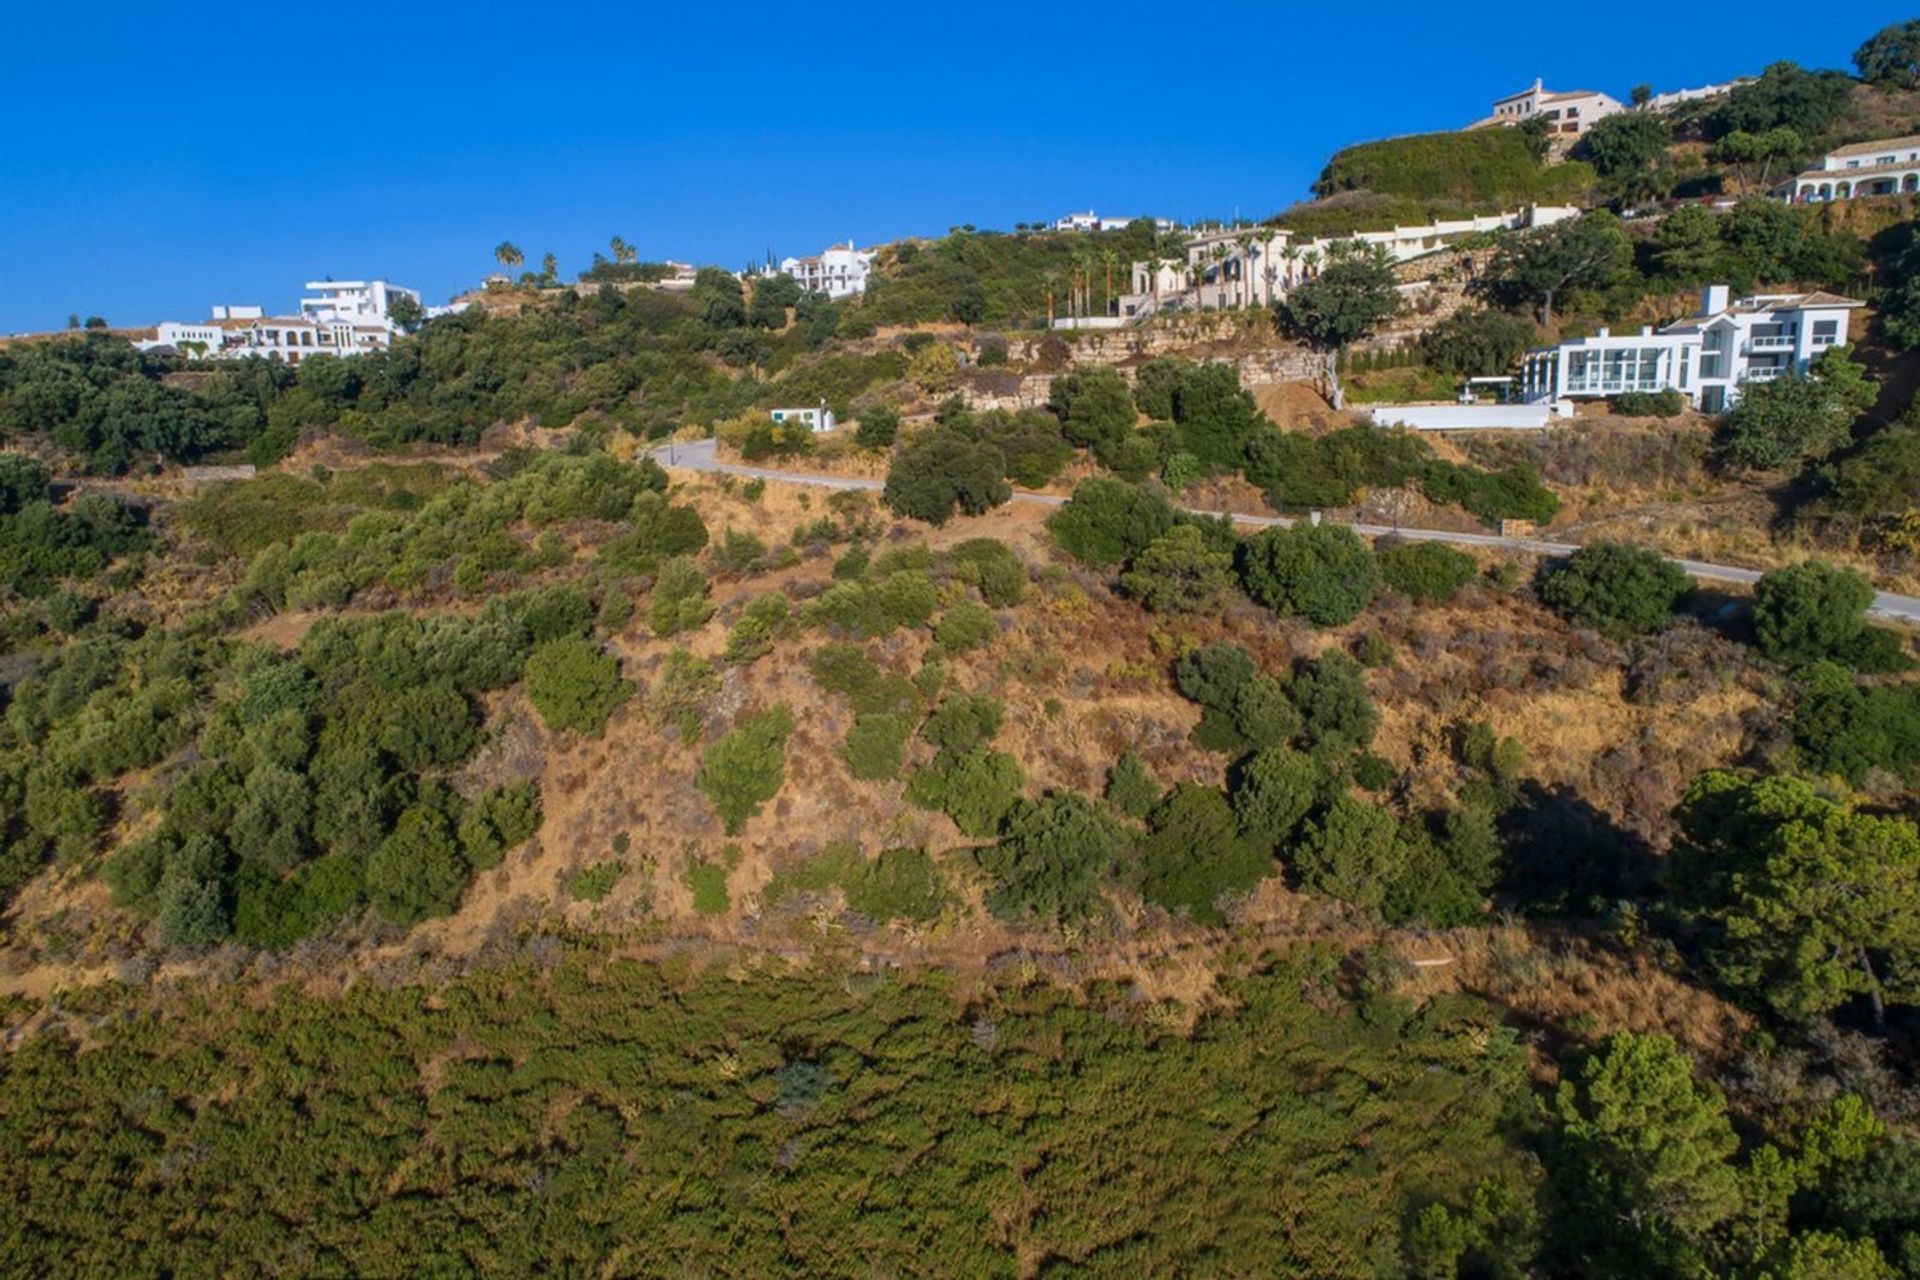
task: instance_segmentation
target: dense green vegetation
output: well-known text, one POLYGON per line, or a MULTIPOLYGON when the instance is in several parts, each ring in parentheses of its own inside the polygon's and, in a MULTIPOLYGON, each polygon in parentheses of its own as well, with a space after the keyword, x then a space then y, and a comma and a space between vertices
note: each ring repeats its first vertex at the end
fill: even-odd
POLYGON ((1365 143, 1343 149, 1332 156, 1313 187, 1321 198, 1360 189, 1387 197, 1454 202, 1507 209, 1531 203, 1562 204, 1577 202, 1593 184, 1593 170, 1579 162, 1543 166, 1530 139, 1518 129, 1493 128, 1453 133, 1425 134, 1365 143))
POLYGON ((1900 1190, 1915 1156, 1851 1096, 1742 1141, 1720 1092, 1665 1038, 1620 1034, 1568 1059, 1566 1081, 1544 1107, 1532 1096, 1525 1045, 1495 1006, 1463 996, 1413 1004, 1319 951, 1225 980, 1225 1007, 1185 1035, 1119 991, 996 983, 962 996, 943 977, 826 972, 779 978, 687 973, 574 951, 544 965, 488 969, 437 987, 362 983, 331 1000, 290 992, 268 1002, 181 991, 164 1014, 108 992, 91 1000, 86 1048, 59 1030, 30 1036, 0 1062, 0 1131, 19 1158, 1 1172, 10 1206, 0 1250, 32 1274, 229 1271, 502 1276, 573 1271, 1014 1276, 1036 1255, 1086 1275, 1133 1275, 1209 1268, 1323 1276, 1585 1274, 1880 1275, 1916 1221, 1900 1190))

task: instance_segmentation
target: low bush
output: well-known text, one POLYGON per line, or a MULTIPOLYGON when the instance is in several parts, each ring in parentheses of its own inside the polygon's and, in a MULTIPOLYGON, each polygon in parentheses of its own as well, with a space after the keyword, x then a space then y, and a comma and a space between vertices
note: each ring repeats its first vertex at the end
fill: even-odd
POLYGON ((1100 910, 1106 885, 1130 878, 1135 858, 1132 837, 1109 815, 1077 793, 1063 791, 1017 808, 998 843, 978 850, 976 857, 994 882, 986 898, 989 909, 1003 918, 1038 924, 1067 923, 1088 918, 1100 910))
POLYGON ((998 625, 992 612, 984 606, 964 599, 951 607, 942 615, 934 629, 934 635, 942 650, 949 653, 965 652, 987 642, 998 632, 998 625))
POLYGON ((1159 802, 1162 794, 1162 787, 1147 767, 1134 752, 1128 751, 1122 755, 1109 772, 1105 793, 1106 799, 1128 816, 1137 819, 1144 819, 1159 802))
POLYGON ((1471 555, 1437 542, 1401 542, 1378 551, 1378 562, 1384 584, 1419 604, 1446 603, 1464 586, 1473 581, 1477 573, 1477 563, 1471 555))
POLYGON ((994 538, 968 539, 955 546, 949 554, 953 577, 975 588, 987 605, 997 608, 1009 607, 1019 603, 1024 594, 1027 580, 1026 566, 1010 548, 994 538))
POLYGON ((1076 560, 1095 568, 1113 567, 1136 556, 1175 525, 1175 511, 1158 487, 1101 476, 1080 482, 1067 503, 1049 517, 1046 524, 1056 543, 1076 560))
POLYGON ((1613 406, 1615 413, 1625 416, 1671 418, 1685 412, 1689 405, 1684 394, 1676 390, 1667 389, 1659 392, 1626 392, 1614 397, 1613 406))
POLYGON ((1245 894, 1276 869, 1269 851, 1243 838, 1232 807, 1219 791, 1190 784, 1178 784, 1148 817, 1148 833, 1140 844, 1141 893, 1148 901, 1206 925, 1225 923, 1224 903, 1245 894))
POLYGON ((1619 640, 1664 626, 1690 585, 1685 572, 1656 551, 1624 543, 1596 542, 1581 548, 1548 573, 1540 589, 1541 600, 1571 623, 1619 640))
POLYGON ((1010 756, 982 746, 954 756, 944 755, 914 775, 907 788, 907 800, 920 806, 945 812, 965 835, 977 838, 992 837, 1019 800, 1026 779, 1017 762, 1010 756))
POLYGON ((536 648, 528 658, 525 673, 527 695, 549 729, 555 731, 576 730, 597 735, 613 712, 633 695, 634 685, 620 676, 618 660, 584 637, 572 636, 554 640, 536 648))
POLYGON ((1318 626, 1338 626, 1354 620, 1370 601, 1379 582, 1379 568, 1367 543, 1351 530, 1338 525, 1304 525, 1267 529, 1244 542, 1238 566, 1242 585, 1252 599, 1280 614, 1302 617, 1318 626))
POLYGON ((884 712, 856 715, 848 733, 842 755, 853 777, 864 780, 894 779, 898 777, 905 743, 912 731, 912 723, 905 717, 884 712))
POLYGON ((794 727, 791 713, 782 706, 742 717, 735 727, 711 744, 703 758, 696 782, 722 820, 728 834, 738 834, 748 819, 777 794, 784 781, 785 744, 794 727))

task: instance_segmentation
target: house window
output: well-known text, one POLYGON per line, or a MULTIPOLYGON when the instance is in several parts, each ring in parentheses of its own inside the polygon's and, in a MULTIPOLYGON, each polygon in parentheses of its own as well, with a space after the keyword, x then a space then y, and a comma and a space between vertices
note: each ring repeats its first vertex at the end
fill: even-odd
POLYGON ((1838 341, 1839 333, 1839 322, 1835 320, 1817 320, 1813 322, 1812 345, 1817 348, 1835 345, 1838 341))

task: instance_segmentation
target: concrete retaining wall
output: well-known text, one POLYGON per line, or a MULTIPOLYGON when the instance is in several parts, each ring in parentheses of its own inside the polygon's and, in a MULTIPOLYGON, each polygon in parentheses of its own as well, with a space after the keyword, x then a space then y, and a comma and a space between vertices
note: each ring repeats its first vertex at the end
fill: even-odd
POLYGON ((1553 417, 1550 406, 1543 404, 1500 405, 1428 404, 1413 405, 1377 406, 1370 411, 1373 422, 1380 426, 1405 426, 1422 431, 1477 430, 1542 430, 1551 424, 1553 417))

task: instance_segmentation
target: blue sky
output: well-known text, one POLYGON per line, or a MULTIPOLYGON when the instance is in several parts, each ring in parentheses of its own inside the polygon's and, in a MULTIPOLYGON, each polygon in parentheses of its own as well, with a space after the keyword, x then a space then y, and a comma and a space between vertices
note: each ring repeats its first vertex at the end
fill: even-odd
POLYGON ((503 237, 535 260, 552 250, 569 278, 617 232, 648 257, 737 265, 766 253, 807 253, 850 235, 864 244, 966 223, 995 228, 1079 209, 1194 217, 1268 214, 1304 196, 1328 153, 1351 141, 1462 125, 1539 74, 1553 87, 1682 87, 1754 71, 1776 58, 1845 68, 1856 45, 1880 26, 1911 16, 1909 4, 1864 0, 1826 7, 1748 0, 1735 21, 1702 23, 1674 9, 1547 5, 1510 9, 1404 4, 1102 3, 749 5, 456 5, 418 0, 348 14, 296 5, 251 5, 232 14, 106 2, 22 5, 9 15, 7 72, 0 79, 0 333, 61 326, 71 311, 129 324, 202 317, 216 300, 291 307, 305 278, 381 275, 417 286, 435 303, 478 280, 503 237))

